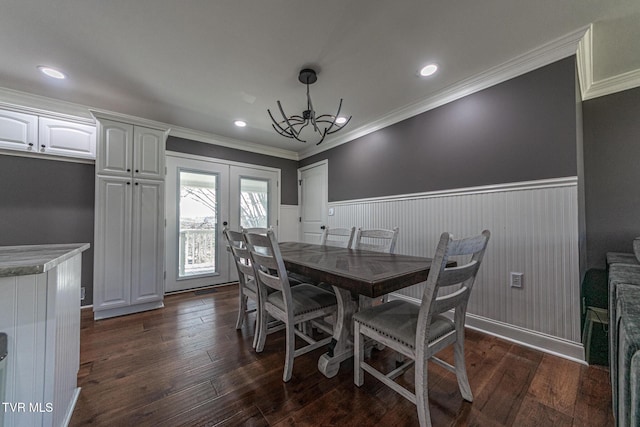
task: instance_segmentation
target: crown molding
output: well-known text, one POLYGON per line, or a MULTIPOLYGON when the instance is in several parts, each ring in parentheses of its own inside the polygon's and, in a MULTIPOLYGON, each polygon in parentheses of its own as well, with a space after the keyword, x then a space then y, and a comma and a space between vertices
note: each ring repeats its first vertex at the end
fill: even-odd
POLYGON ((95 124, 96 117, 136 124, 143 126, 165 130, 169 130, 169 135, 211 144, 277 157, 299 161, 298 153, 293 151, 271 147, 209 133, 198 131, 144 118, 107 110, 99 109, 84 105, 0 87, 0 107, 21 112, 88 124, 95 124))
POLYGON ((593 53, 593 29, 591 25, 578 45, 577 56, 577 64, 581 93, 583 101, 611 94, 630 89, 640 86, 640 69, 630 71, 603 79, 594 81, 593 72, 593 64, 594 60, 593 53))
POLYGON ((576 54, 578 44, 590 27, 586 26, 543 45, 492 68, 480 74, 461 81, 439 92, 433 96, 392 111, 373 122, 369 123, 317 147, 313 147, 300 153, 301 159, 317 154, 409 118, 446 104, 552 63, 576 54))
POLYGON ((8 88, 0 87, 0 108, 8 109, 25 113, 88 124, 94 124, 95 122, 87 107, 77 104, 13 90, 8 88))
POLYGON ((171 128, 170 135, 177 137, 240 150, 282 158, 292 160, 298 161, 299 157, 298 153, 290 150, 282 149, 258 144, 214 134, 202 132, 176 126, 171 128))

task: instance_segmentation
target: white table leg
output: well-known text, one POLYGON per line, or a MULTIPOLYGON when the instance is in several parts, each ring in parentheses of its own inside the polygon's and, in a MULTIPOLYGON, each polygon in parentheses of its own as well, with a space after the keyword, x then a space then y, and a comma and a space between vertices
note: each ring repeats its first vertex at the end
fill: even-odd
POLYGON ((329 351, 321 356, 318 362, 318 370, 327 377, 331 378, 337 375, 341 362, 353 356, 353 325, 352 316, 357 311, 358 301, 353 299, 350 291, 333 286, 337 299, 338 309, 336 323, 334 327, 333 339, 330 345, 329 351))

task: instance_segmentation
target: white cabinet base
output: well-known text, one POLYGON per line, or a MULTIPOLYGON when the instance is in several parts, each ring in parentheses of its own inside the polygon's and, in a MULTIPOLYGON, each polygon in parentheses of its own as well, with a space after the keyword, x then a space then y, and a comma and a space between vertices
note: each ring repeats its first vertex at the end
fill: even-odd
POLYGON ((131 306, 115 308, 106 310, 94 311, 94 319, 97 320, 105 319, 130 314, 162 308, 164 307, 163 301, 150 302, 152 303, 139 304, 131 306))

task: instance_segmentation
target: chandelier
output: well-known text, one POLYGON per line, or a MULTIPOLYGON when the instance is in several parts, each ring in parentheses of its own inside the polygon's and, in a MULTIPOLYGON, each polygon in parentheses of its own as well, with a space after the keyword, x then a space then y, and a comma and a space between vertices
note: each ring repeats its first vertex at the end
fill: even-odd
POLYGON ((315 145, 322 143, 326 136, 337 132, 346 126, 352 117, 340 118, 340 113, 343 101, 341 98, 336 115, 327 114, 317 115, 313 107, 310 95, 309 86, 317 81, 317 75, 314 69, 302 69, 299 74, 298 80, 307 86, 307 106, 301 115, 286 116, 279 99, 277 102, 278 107, 282 116, 283 120, 277 121, 269 109, 267 110, 273 122, 272 126, 276 132, 285 137, 297 140, 301 142, 308 142, 301 137, 301 131, 309 125, 320 135, 320 139, 315 145))

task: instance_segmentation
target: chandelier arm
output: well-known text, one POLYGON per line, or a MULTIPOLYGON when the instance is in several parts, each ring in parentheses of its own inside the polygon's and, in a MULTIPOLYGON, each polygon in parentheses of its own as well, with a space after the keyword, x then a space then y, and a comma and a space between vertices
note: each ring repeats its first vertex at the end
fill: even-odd
POLYGON ((338 109, 336 114, 335 114, 330 126, 325 130, 328 133, 330 133, 331 129, 333 128, 340 113, 342 105, 343 99, 341 98, 340 100, 338 109))
POLYGON ((344 123, 340 125, 336 125, 336 129, 335 129, 330 132, 328 132, 328 134, 332 134, 340 130, 345 126, 348 124, 352 117, 351 115, 344 123))
POLYGON ((287 138, 294 139, 294 136, 290 134, 273 124, 272 123, 272 127, 278 134, 287 138))
POLYGON ((275 119, 269 109, 267 109, 268 112, 271 118, 273 123, 272 125, 276 131, 281 134, 281 135, 286 136, 290 134, 290 132, 289 132, 280 126, 280 125, 275 119))
POLYGON ((322 132, 321 133, 322 135, 320 139, 316 144, 316 145, 320 145, 324 140, 327 134, 327 130, 326 129, 322 132))
POLYGON ((278 99, 277 103, 281 113, 291 132, 296 138, 297 139, 299 140, 298 136, 296 131, 291 124, 284 111, 279 100, 278 99))

